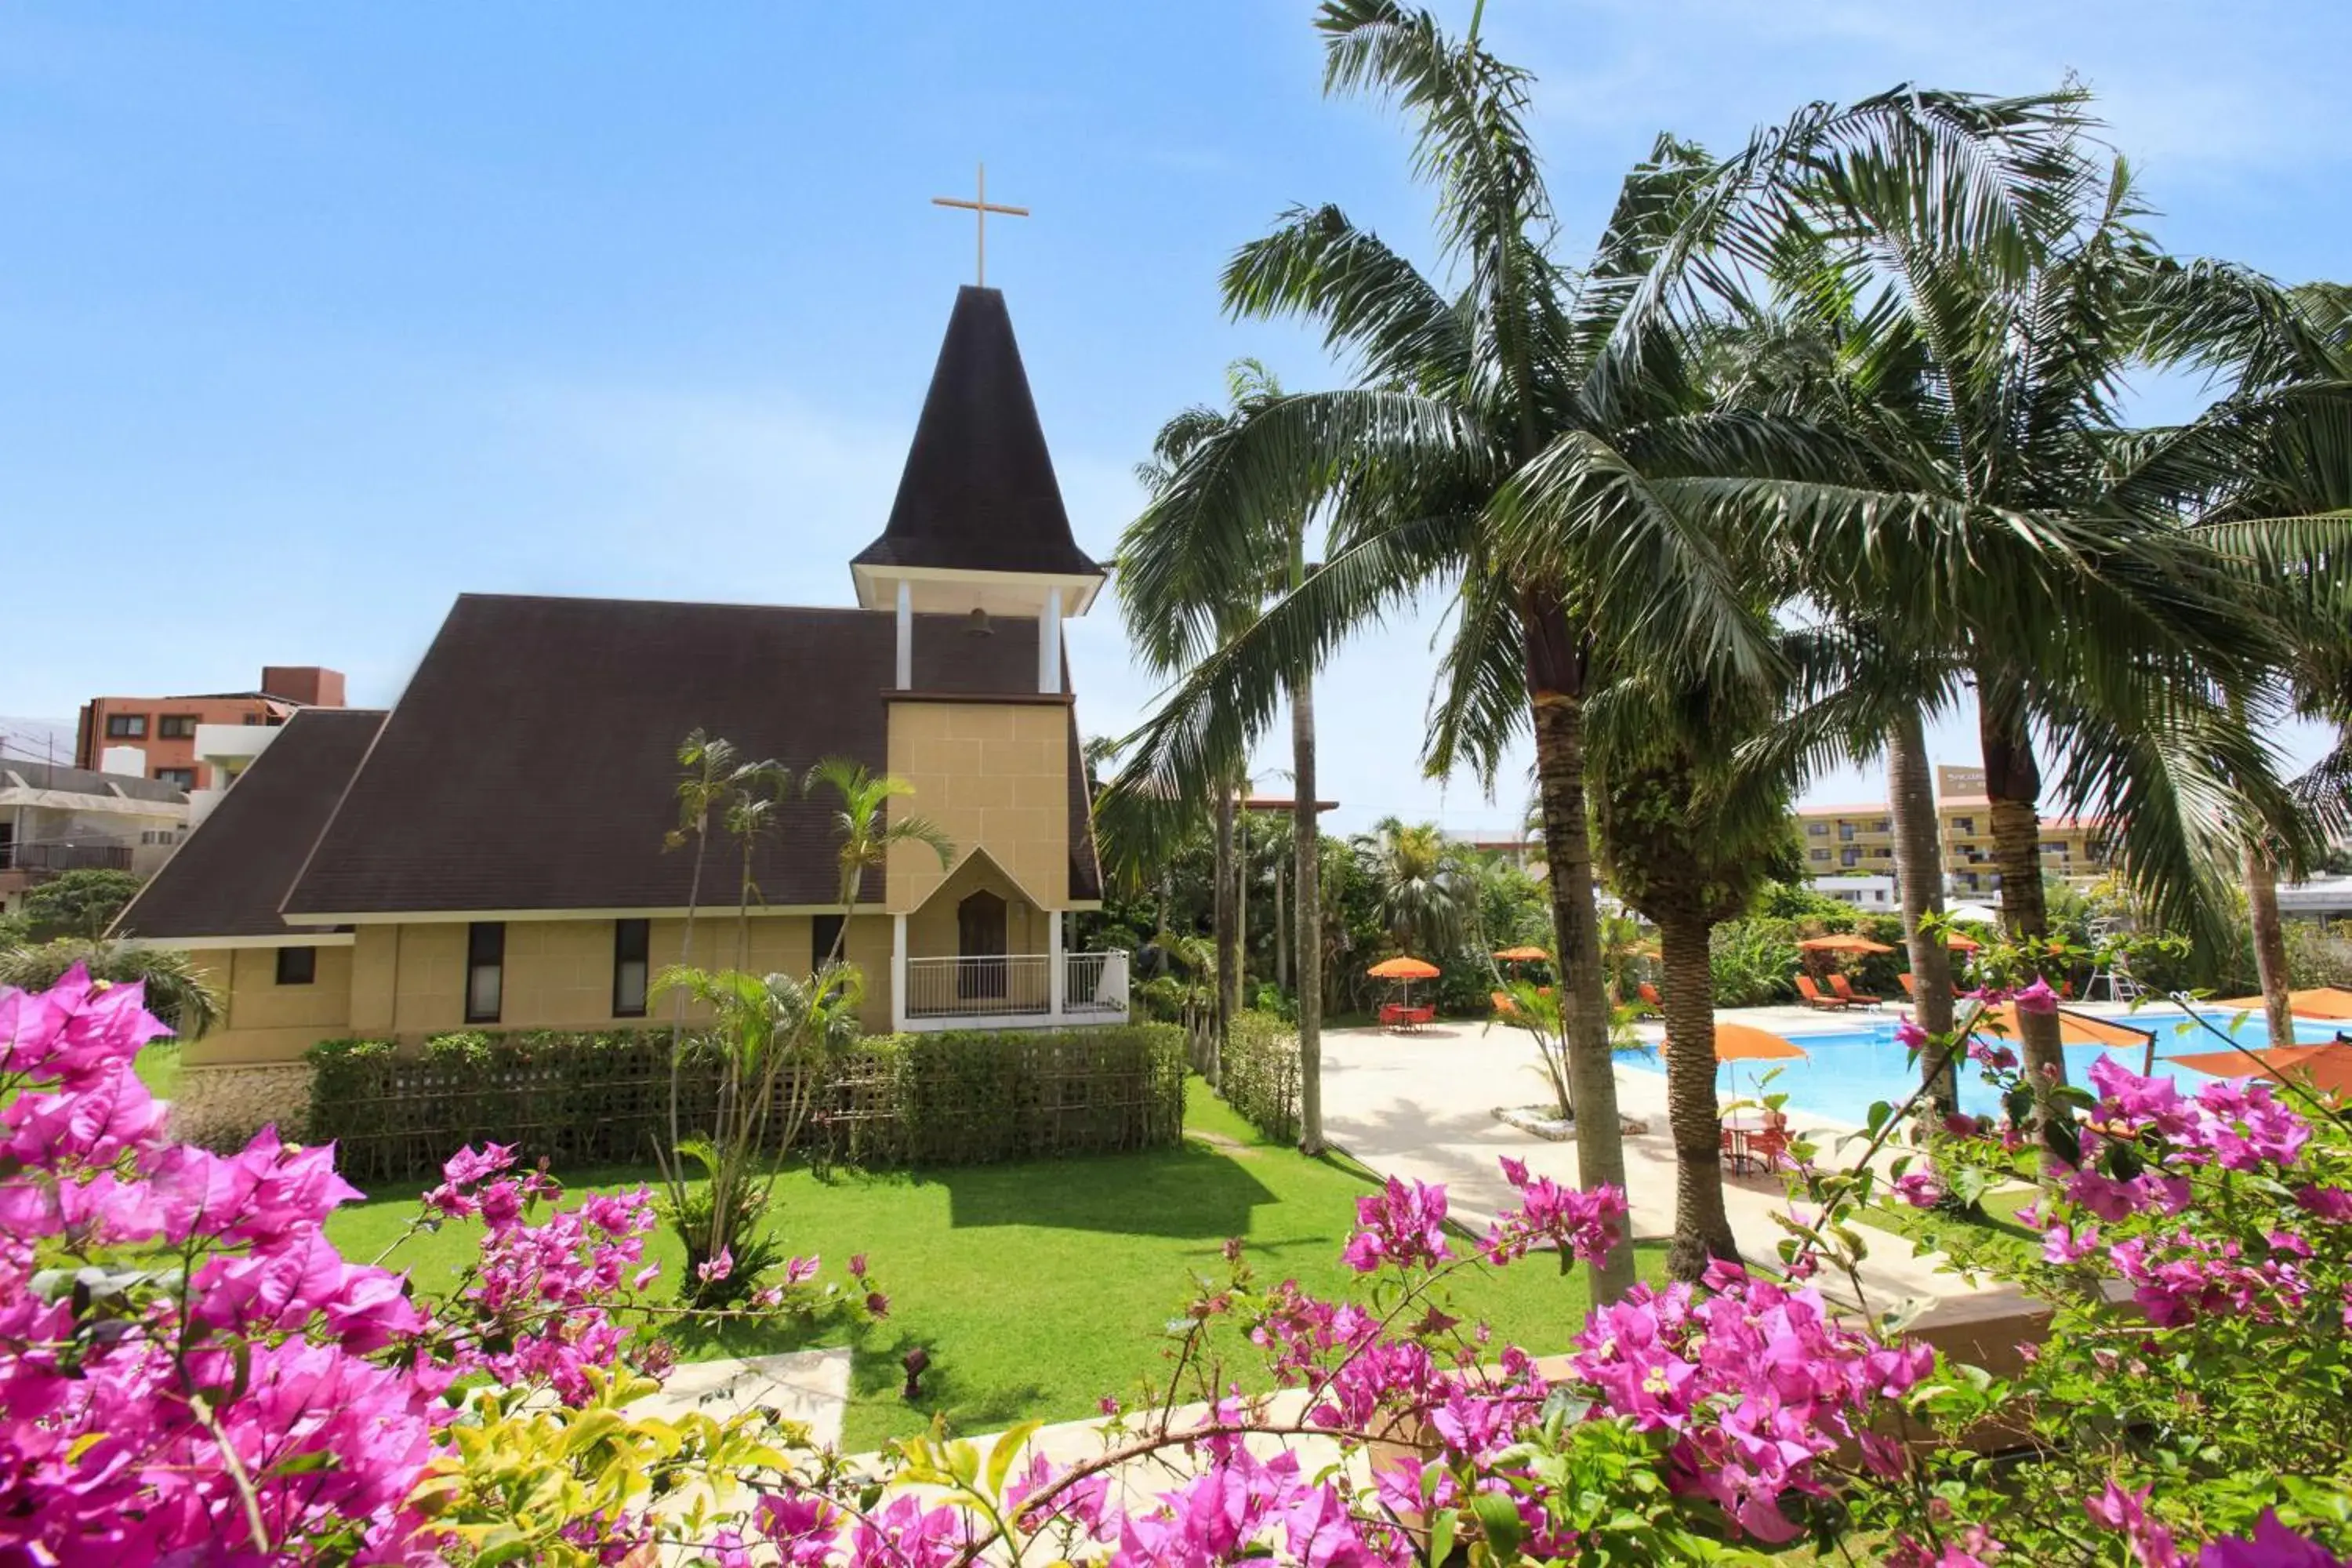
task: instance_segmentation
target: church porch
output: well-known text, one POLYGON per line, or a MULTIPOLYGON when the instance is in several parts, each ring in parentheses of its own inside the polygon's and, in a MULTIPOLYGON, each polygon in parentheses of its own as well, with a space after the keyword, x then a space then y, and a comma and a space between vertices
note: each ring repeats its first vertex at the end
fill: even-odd
POLYGON ((914 910, 894 915, 892 970, 893 1027, 900 1031, 1046 1028, 1087 1023, 1125 1022, 1129 1016, 1129 955, 1123 952, 1070 952, 1066 945, 1066 911, 1045 908, 984 855, 975 853, 914 910))

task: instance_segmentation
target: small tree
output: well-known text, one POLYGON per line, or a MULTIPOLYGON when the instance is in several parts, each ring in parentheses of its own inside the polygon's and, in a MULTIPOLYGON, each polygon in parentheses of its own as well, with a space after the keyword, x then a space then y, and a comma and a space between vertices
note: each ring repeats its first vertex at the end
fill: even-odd
POLYGON ((127 871, 98 868, 72 869, 26 892, 20 910, 29 929, 30 941, 40 942, 60 938, 99 939, 139 889, 142 879, 127 871))

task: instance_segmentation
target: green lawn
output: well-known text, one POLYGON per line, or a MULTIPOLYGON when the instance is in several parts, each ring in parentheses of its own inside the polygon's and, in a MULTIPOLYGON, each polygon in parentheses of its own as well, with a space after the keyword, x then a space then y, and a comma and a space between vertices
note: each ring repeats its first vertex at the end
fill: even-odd
MULTIPOLYGON (((1357 1199, 1372 1183, 1363 1169, 1336 1155, 1313 1161, 1261 1139, 1195 1079, 1189 1089, 1186 1144, 1178 1151, 915 1173, 815 1175, 796 1166, 777 1183, 779 1221, 797 1251, 820 1250, 834 1279, 851 1252, 863 1250, 892 1303, 888 1320, 856 1331, 837 1325, 810 1332, 782 1324, 730 1332, 725 1347, 753 1352, 850 1342, 856 1351, 845 1441, 854 1451, 923 1429, 937 1416, 957 1432, 988 1431, 1033 1416, 1059 1420, 1092 1415, 1102 1394, 1129 1395, 1142 1376, 1163 1377, 1164 1325, 1187 1297, 1190 1271, 1220 1271, 1222 1242, 1238 1236, 1263 1279, 1294 1278, 1317 1293, 1339 1293, 1352 1278, 1338 1260, 1357 1199), (919 1343, 932 1358, 919 1404, 901 1400, 899 1357, 919 1343)), ((1456 1309, 1491 1323, 1498 1335, 1538 1352, 1565 1349, 1586 1312, 1582 1283, 1541 1256, 1507 1270, 1463 1277, 1456 1309)), ((414 1209, 413 1194, 400 1193, 338 1213, 328 1231, 348 1257, 370 1259, 397 1235, 414 1209)), ((410 1268, 427 1289, 446 1282, 475 1244, 472 1226, 456 1226, 406 1244, 389 1262, 410 1268)), ((628 1186, 652 1173, 607 1170, 578 1173, 575 1185, 628 1186)), ((674 1279, 680 1254, 665 1234, 652 1250, 674 1279)), ((686 1358, 714 1353, 720 1342, 697 1335, 680 1341, 686 1358)), ((1644 1247, 1644 1275, 1662 1273, 1664 1249, 1644 1247)), ((1258 1385, 1245 1354, 1231 1375, 1258 1385)))
POLYGON ((1948 1253, 1959 1262, 1981 1268, 1999 1265, 2008 1258, 2038 1255, 2041 1237, 2016 1220, 2016 1213, 2037 1195, 2032 1187, 2009 1185, 1984 1194, 1981 1218, 1919 1209, 1892 1199, 1874 1205, 1860 1215, 1864 1224, 1948 1253))
POLYGON ((174 1090, 181 1066, 181 1048, 175 1040, 164 1040, 148 1045, 140 1051, 134 1060, 134 1071, 151 1093, 158 1099, 169 1100, 174 1090))

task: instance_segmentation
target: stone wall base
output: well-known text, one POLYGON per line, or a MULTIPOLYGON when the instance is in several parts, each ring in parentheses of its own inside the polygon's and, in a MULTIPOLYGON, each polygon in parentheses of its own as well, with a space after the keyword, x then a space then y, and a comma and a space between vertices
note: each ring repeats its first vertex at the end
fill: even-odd
POLYGON ((308 1063, 293 1063, 182 1068, 171 1103, 170 1133, 180 1141, 215 1150, 239 1149, 261 1128, 274 1123, 283 1139, 298 1142, 306 1136, 311 1075, 308 1063))

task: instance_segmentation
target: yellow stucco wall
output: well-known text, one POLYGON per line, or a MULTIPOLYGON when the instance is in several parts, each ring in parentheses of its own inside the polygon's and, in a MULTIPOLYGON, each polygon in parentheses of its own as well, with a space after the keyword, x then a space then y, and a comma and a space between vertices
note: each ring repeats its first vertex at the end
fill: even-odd
POLYGON ((191 954, 206 984, 223 999, 223 1019, 219 1028, 184 1047, 184 1058, 191 1066, 293 1059, 316 1040, 349 1034, 353 949, 337 946, 318 947, 314 982, 306 985, 278 985, 275 946, 204 951, 191 954))
POLYGON ((982 853, 967 858, 908 919, 909 957, 958 957, 960 936, 958 905, 973 891, 986 889, 1006 900, 1006 952, 1011 953, 1042 953, 1047 951, 1048 934, 1045 912, 1027 901, 1028 898, 982 853))
MULTIPOLYGON (((360 927, 352 946, 320 948, 315 984, 295 988, 275 985, 275 947, 204 951, 192 955, 227 1004, 226 1026, 186 1047, 191 1067, 291 1061, 319 1039, 348 1036, 410 1040, 464 1027, 466 921, 360 927)), ((627 1028, 649 1020, 613 1015, 613 920, 507 921, 500 1018, 474 1027, 495 1030, 627 1028)), ((694 957, 701 965, 807 973, 813 958, 809 916, 753 913, 747 959, 731 910, 702 915, 696 923, 694 957)), ((890 1028, 891 920, 877 911, 854 921, 846 956, 865 970, 867 990, 861 1020, 870 1033, 890 1028)), ((654 920, 648 940, 651 973, 681 960, 685 930, 683 919, 654 920)), ((670 1017, 669 1004, 656 998, 647 1008, 652 1022, 670 1017)))
MULTIPOLYGON (((889 710, 889 770, 913 785, 914 796, 893 805, 937 822, 953 842, 956 862, 978 846, 1034 897, 1051 909, 1066 901, 1068 882, 1067 799, 1069 711, 1061 705, 896 702, 889 710)), ((947 876, 929 848, 912 844, 895 847, 888 862, 885 907, 893 911, 916 912, 947 876)))

